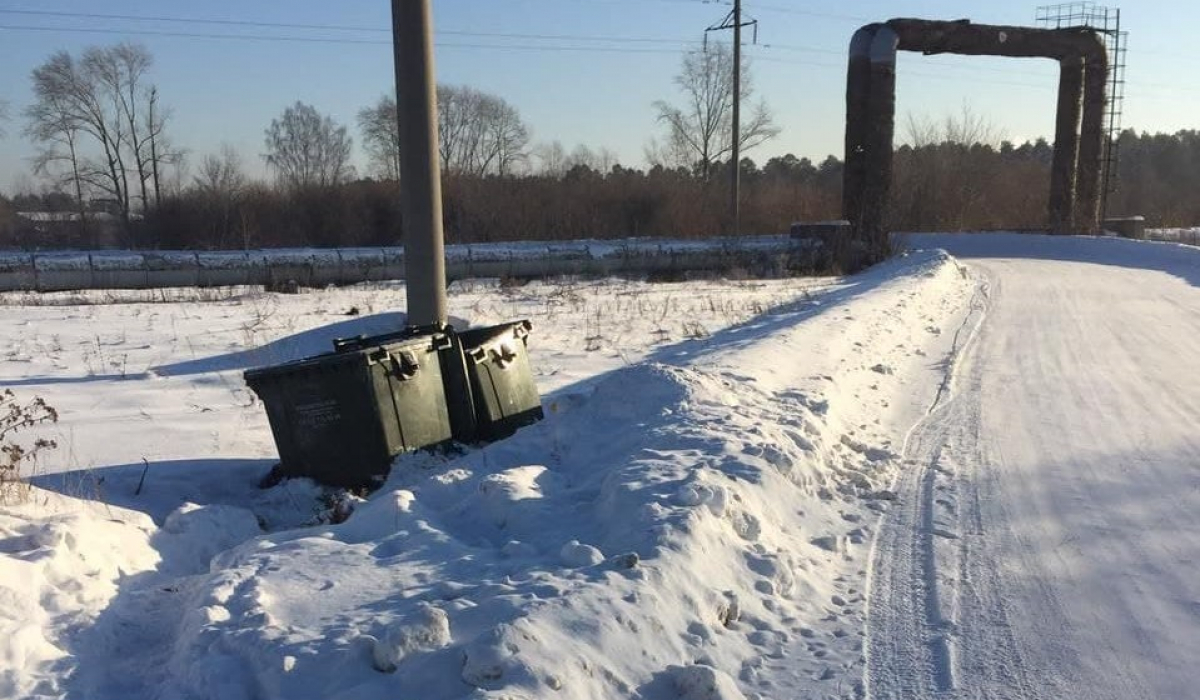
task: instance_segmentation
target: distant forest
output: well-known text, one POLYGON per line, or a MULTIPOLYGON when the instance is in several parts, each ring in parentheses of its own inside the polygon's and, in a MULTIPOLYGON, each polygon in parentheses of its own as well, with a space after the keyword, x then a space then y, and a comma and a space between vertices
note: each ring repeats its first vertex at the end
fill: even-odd
MULTIPOLYGON (((403 239, 397 181, 362 178, 336 184, 281 188, 264 183, 217 180, 206 185, 198 183, 163 196, 157 205, 103 242, 86 229, 104 225, 102 217, 83 226, 76 215, 51 224, 17 217, 16 212, 76 212, 76 200, 61 192, 0 197, 0 248, 129 247, 167 249, 224 249, 303 246, 321 247, 395 245, 403 239)), ((718 236, 728 231, 728 164, 718 165, 705 175, 681 168, 630 169, 614 163, 605 173, 581 162, 555 174, 447 174, 444 178, 445 233, 450 243, 652 236, 688 238, 718 236)), ((1017 146, 1003 141, 999 147, 948 142, 897 147, 891 213, 893 230, 963 230, 1041 227, 1044 221, 1052 147, 1041 139, 1017 146)), ((1200 223, 1200 132, 1191 130, 1170 134, 1138 134, 1130 130, 1120 134, 1119 183, 1107 206, 1110 215, 1142 214, 1151 226, 1188 226, 1200 223)), ((794 221, 840 218, 842 162, 831 155, 819 164, 787 154, 759 164, 748 158, 742 161, 744 233, 781 233, 794 221)), ((119 217, 108 217, 113 227, 122 228, 119 217)))

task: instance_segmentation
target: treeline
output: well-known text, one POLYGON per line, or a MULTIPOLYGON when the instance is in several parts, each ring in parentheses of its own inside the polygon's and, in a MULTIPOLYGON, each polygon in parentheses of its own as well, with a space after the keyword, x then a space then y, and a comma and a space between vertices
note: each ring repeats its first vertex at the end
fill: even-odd
MULTIPOLYGON (((365 162, 356 168, 353 129, 299 101, 288 107, 264 129, 263 158, 270 181, 251 179, 242 156, 227 146, 195 161, 168 135, 171 113, 152 78, 153 56, 142 46, 124 43, 72 53, 58 51, 30 73, 33 101, 20 110, 23 135, 37 148, 32 167, 44 190, 0 198, 0 248, 141 248, 228 249, 261 247, 393 245, 403 241, 395 99, 387 94, 358 112, 356 125, 365 162)), ((608 149, 535 142, 516 107, 499 97, 468 86, 437 86, 445 230, 450 243, 648 236, 684 238, 716 236, 730 231, 729 196, 733 62, 727 48, 685 51, 676 83, 679 100, 654 102, 661 137, 646 144, 647 168, 627 168, 608 149)), ((895 230, 954 230, 1040 227, 1044 225, 1052 147, 1043 139, 1016 145, 999 139, 985 120, 965 110, 940 122, 909 119, 895 159, 889 226, 895 230)), ((1151 226, 1188 226, 1200 223, 1200 199, 1193 194, 1200 177, 1200 131, 1147 135, 1128 130, 1119 136, 1119 186, 1107 205, 1109 214, 1143 214, 1151 226)), ((784 233, 792 222, 841 218, 842 162, 832 155, 818 163, 791 155, 741 160, 741 232, 784 233)), ((753 77, 744 63, 739 87, 746 107, 739 138, 743 155, 781 133, 765 101, 753 102, 753 77)))
MULTIPOLYGON (((688 238, 719 235, 729 230, 727 164, 706 177, 682 168, 631 169, 615 164, 606 173, 579 163, 559 174, 489 175, 447 174, 444 178, 445 231, 449 242, 472 242, 656 236, 688 238)), ((208 176, 169 196, 131 225, 127 245, 148 248, 224 249, 250 247, 392 245, 404 238, 396 181, 361 179, 335 185, 282 188, 248 181, 209 162, 208 176)), ((899 230, 960 230, 1041 227, 1044 223, 1052 147, 1043 140, 1017 145, 1005 142, 995 146, 944 141, 897 148, 891 214, 892 228, 899 230)), ((1130 130, 1121 134, 1119 184, 1107 207, 1111 215, 1143 214, 1151 226, 1191 226, 1200 222, 1200 200, 1194 193, 1200 178, 1200 131, 1140 135, 1130 130)), ((742 231, 757 233, 783 233, 793 221, 839 218, 842 162, 831 156, 819 164, 789 155, 772 158, 760 167, 748 158, 742 161, 742 231)), ((15 211, 73 211, 77 203, 67 194, 0 198, 0 246, 45 248, 44 225, 15 218, 15 211)), ((58 239, 63 247, 86 245, 89 237, 83 233, 58 239)))
MULTIPOLYGON (((1043 139, 1017 146, 1006 141, 995 147, 949 139, 917 147, 903 146, 897 149, 890 215, 893 229, 942 231, 1008 228, 1033 229, 1044 227, 1053 147, 1043 139)), ((1170 134, 1142 134, 1126 129, 1118 137, 1116 178, 1106 206, 1108 216, 1143 215, 1150 227, 1186 227, 1200 224, 1200 199, 1194 195, 1200 182, 1200 130, 1185 130, 1170 134)))
MULTIPOLYGON (((718 169, 712 178, 700 178, 684 170, 657 167, 644 171, 615 166, 606 173, 577 165, 562 175, 480 176, 448 174, 442 179, 445 235, 450 243, 526 240, 561 240, 636 236, 713 237, 729 231, 727 170, 718 169)), ((224 249, 296 246, 317 247, 395 245, 404 238, 398 182, 363 179, 335 185, 280 188, 249 182, 230 189, 191 187, 167 198, 132 224, 123 245, 137 248, 224 249)), ((787 156, 771 160, 762 170, 749 161, 743 161, 742 229, 747 232, 782 232, 793 220, 833 218, 839 209, 841 162, 831 157, 817 167, 806 160, 787 156)), ((17 223, 0 244, 31 248, 45 243, 44 223, 17 223)), ((37 210, 51 207, 69 213, 75 204, 59 194, 40 200, 27 195, 8 203, 8 210, 37 210)), ((60 235, 62 247, 87 245, 89 234, 60 235)))

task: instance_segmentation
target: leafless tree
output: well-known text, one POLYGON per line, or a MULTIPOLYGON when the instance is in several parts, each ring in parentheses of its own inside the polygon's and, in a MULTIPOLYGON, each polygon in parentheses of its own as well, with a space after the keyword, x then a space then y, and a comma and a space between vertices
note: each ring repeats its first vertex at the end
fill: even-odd
MULTIPOLYGON (((654 102, 659 122, 665 124, 667 131, 665 141, 648 149, 648 156, 668 167, 695 167, 706 176, 714 172, 714 166, 732 152, 733 61, 732 48, 722 44, 710 45, 705 50, 690 50, 684 54, 680 72, 674 80, 683 95, 683 106, 675 106, 664 101, 654 102)), ((761 100, 747 110, 743 109, 739 134, 740 148, 743 153, 778 135, 780 129, 776 126, 765 102, 761 100)), ((749 63, 743 59, 740 88, 742 104, 747 103, 754 92, 749 63)))
POLYGON ((241 157, 233 147, 228 144, 223 144, 219 153, 206 155, 200 162, 198 174, 193 178, 193 186, 206 196, 229 198, 235 197, 243 191, 247 183, 241 157))
POLYGON ((438 89, 438 100, 441 162, 446 171, 459 174, 481 176, 489 174, 504 175, 510 174, 516 165, 526 160, 529 132, 516 109, 502 98, 465 86, 440 85, 438 89))
POLYGON ((9 115, 9 109, 8 104, 5 100, 0 100, 0 138, 4 138, 6 135, 4 124, 8 121, 9 115))
POLYGON ((339 125, 329 116, 321 116, 314 107, 298 101, 272 122, 265 132, 266 153, 262 156, 269 166, 274 169, 281 184, 289 188, 338 185, 354 175, 350 161, 352 140, 344 126, 339 125))
POLYGON ((158 89, 146 81, 154 59, 143 46, 124 43, 113 46, 87 48, 78 60, 64 50, 54 54, 32 72, 34 101, 26 110, 26 133, 41 146, 35 161, 35 172, 56 179, 59 185, 71 186, 84 213, 84 194, 98 194, 114 202, 127 225, 135 196, 144 212, 161 200, 161 184, 166 166, 179 163, 183 154, 171 148, 164 134, 170 113, 161 105, 158 89))
POLYGON ((1005 137, 1003 131, 999 130, 984 116, 976 113, 968 103, 963 103, 958 114, 948 114, 938 121, 927 115, 919 115, 909 112, 906 116, 903 142, 915 148, 944 144, 951 144, 965 146, 984 145, 996 148, 1005 137))
POLYGON ((533 148, 531 154, 537 163, 536 172, 547 177, 560 178, 570 169, 570 162, 569 157, 562 143, 557 140, 547 143, 541 143, 533 148))
POLYGON ((533 149, 532 154, 538 164, 536 169, 539 174, 554 178, 561 178, 574 168, 584 168, 603 174, 608 173, 617 162, 617 155, 608 148, 602 147, 598 150, 594 150, 586 145, 582 144, 577 145, 568 153, 560 141, 540 144, 533 149))
POLYGON ((572 151, 568 159, 568 169, 576 167, 585 167, 600 173, 608 173, 617 162, 617 157, 615 153, 606 147, 602 147, 598 150, 594 150, 583 144, 579 144, 572 151))
MULTIPOLYGON (((74 192, 82 226, 87 227, 86 209, 83 189, 85 185, 84 170, 93 168, 84 161, 83 141, 86 136, 102 134, 107 138, 107 132, 91 125, 88 118, 97 116, 96 106, 72 57, 65 52, 59 52, 32 72, 34 101, 25 111, 27 122, 25 133, 40 146, 34 160, 34 171, 37 175, 50 177, 56 185, 70 188, 74 192)), ((104 144, 111 149, 111 141, 104 144)))
POLYGON ((358 122, 362 135, 364 147, 367 153, 372 171, 384 180, 398 180, 400 175, 399 152, 399 141, 396 99, 394 95, 383 95, 376 104, 362 109, 358 114, 358 122))
POLYGON ((907 115, 902 145, 897 153, 897 171, 894 175, 890 206, 894 215, 903 220, 924 222, 939 229, 960 230, 969 222, 1004 217, 994 190, 1000 186, 999 174, 994 167, 994 158, 1003 135, 985 117, 978 114, 964 103, 958 114, 950 114, 939 120, 924 116, 907 115))
MULTIPOLYGON (((469 87, 440 85, 437 90, 439 117, 439 154, 443 169, 450 173, 474 176, 511 174, 516 167, 528 160, 529 130, 514 107, 501 98, 469 87)), ((358 113, 358 120, 367 153, 374 171, 387 178, 396 179, 399 174, 399 145, 395 97, 388 95, 358 113)))
MULTIPOLYGON (((112 117, 118 121, 127 151, 133 162, 133 170, 143 211, 150 209, 147 186, 152 174, 147 139, 139 111, 143 101, 139 89, 152 63, 152 59, 146 48, 130 44, 120 44, 110 48, 92 48, 85 51, 82 60, 82 67, 94 90, 111 101, 112 117)), ((127 180, 124 184, 127 200, 134 196, 129 190, 130 186, 127 180)))
POLYGON ((235 240, 245 247, 249 244, 246 234, 246 224, 239 215, 241 205, 247 197, 249 182, 244 172, 241 156, 228 144, 223 144, 219 153, 206 155, 200 162, 198 172, 192 179, 193 191, 202 213, 201 221, 207 223, 209 239, 225 245, 235 240))
POLYGON ((159 205, 162 200, 164 185, 168 180, 165 170, 168 166, 174 168, 177 175, 182 176, 186 151, 175 146, 165 133, 167 123, 172 115, 172 111, 160 104, 160 95, 156 86, 151 86, 147 92, 147 108, 145 140, 144 145, 148 145, 149 173, 153 186, 155 207, 159 205))

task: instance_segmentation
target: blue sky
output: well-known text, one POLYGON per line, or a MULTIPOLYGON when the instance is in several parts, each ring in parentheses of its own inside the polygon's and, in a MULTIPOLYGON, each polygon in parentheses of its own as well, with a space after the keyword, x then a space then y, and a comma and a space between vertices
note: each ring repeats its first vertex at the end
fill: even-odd
MULTIPOLYGON (((146 45, 157 59, 153 77, 175 117, 169 133, 197 159, 227 143, 242 152, 250 169, 261 172, 262 130, 288 104, 301 99, 353 128, 356 112, 391 88, 392 68, 389 40, 390 6, 386 0, 329 0, 168 2, 159 0, 0 0, 0 73, 0 98, 9 102, 14 116, 0 145, 0 192, 23 186, 32 149, 20 135, 20 110, 29 100, 29 72, 52 52, 134 39, 146 45), (360 27, 364 30, 307 29, 24 15, 21 10, 360 27), (134 34, 140 32, 253 35, 252 40, 134 34)), ((503 96, 523 114, 537 143, 559 140, 569 149, 580 143, 614 150, 625 164, 642 165, 644 145, 658 133, 652 102, 676 95, 672 81, 684 46, 700 41, 705 27, 723 18, 729 4, 696 0, 434 0, 439 81, 473 86, 503 96), (571 37, 558 39, 500 36, 512 34, 571 37)), ((783 130, 779 138, 747 154, 760 162, 787 151, 816 160, 841 151, 846 46, 853 31, 864 22, 902 16, 944 19, 969 18, 980 23, 1033 24, 1036 3, 906 0, 831 3, 802 0, 745 0, 746 12, 760 21, 758 45, 749 47, 758 95, 767 100, 783 130)), ((900 56, 897 114, 942 118, 967 106, 1013 140, 1051 135, 1057 70, 1052 60, 900 56)), ((1200 2, 1139 0, 1120 4, 1130 41, 1125 124, 1142 131, 1171 131, 1200 124, 1200 52, 1193 40, 1200 2)))

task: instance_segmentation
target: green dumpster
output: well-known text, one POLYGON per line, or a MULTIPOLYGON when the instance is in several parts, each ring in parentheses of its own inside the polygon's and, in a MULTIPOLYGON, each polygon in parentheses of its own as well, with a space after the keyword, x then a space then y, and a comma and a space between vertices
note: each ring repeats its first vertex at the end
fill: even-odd
POLYGON ((347 487, 369 486, 386 476, 391 460, 400 453, 447 443, 453 437, 439 354, 453 348, 454 342, 445 333, 401 334, 389 339, 378 338, 335 343, 336 351, 300 361, 246 371, 245 382, 263 400, 281 461, 281 473, 290 476, 306 476, 325 484, 347 487))
POLYGON ((461 344, 475 417, 475 439, 485 441, 496 440, 509 436, 519 428, 543 419, 543 412, 527 354, 527 342, 532 326, 528 320, 477 329, 471 329, 458 334, 456 340, 461 344))

